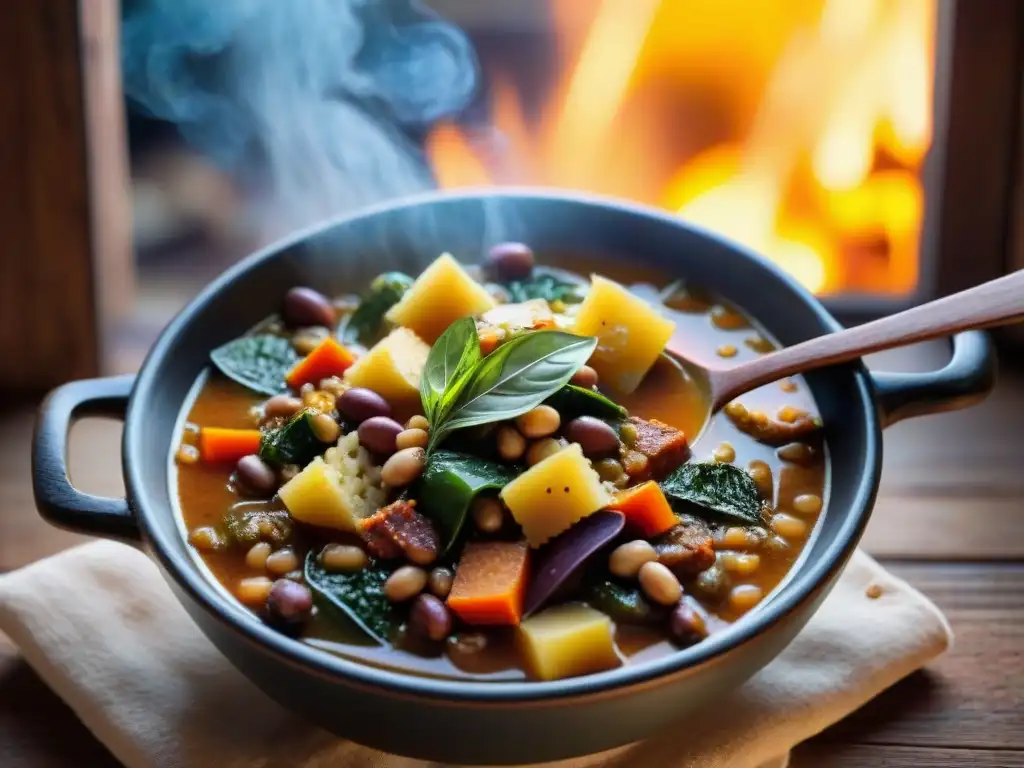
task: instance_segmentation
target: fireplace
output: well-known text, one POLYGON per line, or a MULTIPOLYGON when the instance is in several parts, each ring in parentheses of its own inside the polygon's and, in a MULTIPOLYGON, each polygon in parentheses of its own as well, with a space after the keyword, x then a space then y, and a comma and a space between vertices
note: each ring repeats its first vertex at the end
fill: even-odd
POLYGON ((843 315, 871 315, 893 310, 1001 273, 1017 103, 1008 99, 1020 70, 1020 12, 1009 3, 976 3, 935 0, 801 0, 768 4, 746 0, 609 0, 605 1, 536 0, 499 14, 468 0, 440 0, 433 4, 467 31, 480 53, 484 95, 468 117, 436 126, 427 139, 428 153, 441 187, 527 183, 587 189, 656 205, 746 245, 776 262, 843 315))
MULTIPOLYGON (((654 205, 746 244, 787 269, 849 323, 964 288, 1022 266, 1024 5, 1014 0, 659 0, 520 0, 514 3, 432 0, 427 4, 450 22, 447 37, 467 40, 479 64, 472 94, 405 120, 399 110, 366 112, 407 148, 412 186, 551 185, 617 195, 654 205)), ((33 389, 106 370, 131 368, 170 315, 211 277, 272 235, 251 225, 265 220, 260 179, 234 172, 169 120, 142 115, 131 98, 123 111, 120 88, 141 70, 123 71, 117 0, 33 2, 18 0, 0 34, 0 48, 46 64, 18 66, 37 75, 27 88, 10 66, 0 105, 20 116, 25 135, 64 131, 69 151, 57 167, 44 141, 31 145, 0 183, 4 198, 19 204, 0 207, 12 253, 60 238, 44 258, 19 261, 19 277, 59 298, 68 338, 49 332, 27 337, 22 330, 52 313, 37 291, 12 291, 3 307, 12 319, 0 329, 0 354, 9 364, 2 388, 33 389), (33 192, 40 168, 63 179, 44 198, 33 192), (56 210, 67 219, 57 231, 46 226, 56 210), (61 40, 61 56, 50 56, 45 40, 61 40), (134 203, 134 254, 128 212, 134 203), (128 113, 130 153, 121 113, 128 113), (69 369, 68 344, 78 350, 69 369)), ((418 15, 417 2, 411 2, 402 15, 418 15)))

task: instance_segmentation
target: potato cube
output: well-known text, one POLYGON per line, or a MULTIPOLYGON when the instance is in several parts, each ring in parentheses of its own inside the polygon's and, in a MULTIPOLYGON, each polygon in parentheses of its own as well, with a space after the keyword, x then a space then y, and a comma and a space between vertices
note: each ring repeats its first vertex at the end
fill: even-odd
POLYGON ((344 374, 344 380, 353 386, 363 387, 373 390, 395 407, 409 407, 419 403, 420 379, 430 348, 413 332, 405 328, 398 328, 371 348, 366 354, 358 359, 344 374))
POLYGON ((633 392, 656 361, 674 332, 675 324, 661 315, 655 308, 617 283, 597 275, 593 275, 591 289, 580 306, 572 330, 575 334, 598 337, 598 345, 589 363, 599 373, 602 383, 618 393, 628 394, 633 392))
POLYGON ((385 494, 381 486, 379 467, 374 466, 367 451, 359 445, 357 432, 352 432, 340 439, 337 446, 328 449, 324 457, 317 457, 298 474, 279 489, 279 496, 292 518, 303 523, 358 533, 358 523, 375 512, 385 502, 385 494))
POLYGON ((473 280, 453 257, 446 253, 434 261, 416 280, 403 297, 386 315, 387 320, 396 325, 409 328, 430 345, 455 321, 462 317, 479 315, 495 306, 494 300, 482 285, 473 280))
POLYGON ((611 503, 613 498, 604 487, 598 475, 584 456, 580 445, 575 443, 535 465, 504 487, 500 495, 521 527, 530 546, 536 548, 582 519, 611 503))
POLYGON ((580 604, 565 604, 550 608, 523 621, 517 631, 519 642, 532 675, 541 680, 553 680, 588 674, 614 668, 622 664, 613 643, 613 624, 608 616, 588 606, 580 604))

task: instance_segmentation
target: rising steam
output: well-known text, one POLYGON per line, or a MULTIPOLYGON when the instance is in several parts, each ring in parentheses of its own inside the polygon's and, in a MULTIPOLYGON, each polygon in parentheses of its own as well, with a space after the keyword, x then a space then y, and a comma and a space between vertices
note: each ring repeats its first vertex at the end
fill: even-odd
POLYGON ((479 69, 469 41, 458 29, 426 12, 413 0, 123 0, 123 72, 127 96, 149 114, 176 124, 184 139, 232 175, 245 188, 269 191, 269 208, 260 214, 275 232, 301 227, 336 213, 427 189, 434 185, 417 140, 433 122, 461 111, 474 95, 479 69))

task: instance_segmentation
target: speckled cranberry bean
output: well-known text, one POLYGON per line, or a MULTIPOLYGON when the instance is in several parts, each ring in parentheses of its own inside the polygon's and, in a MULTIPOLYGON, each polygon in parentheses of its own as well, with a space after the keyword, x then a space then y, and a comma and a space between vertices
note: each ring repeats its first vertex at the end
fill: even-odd
POLYGON ((266 601, 266 611, 268 623, 284 631, 293 631, 301 627, 311 616, 313 604, 312 594, 308 587, 286 578, 282 578, 273 583, 266 601))
POLYGON ((240 458, 236 466, 236 478, 245 491, 255 496, 271 496, 278 487, 277 476, 273 469, 269 466, 256 454, 251 454, 240 458))
POLYGON ((369 389, 360 387, 354 387, 345 391, 337 400, 336 404, 339 411, 348 421, 359 424, 370 418, 377 417, 391 417, 391 408, 385 399, 375 392, 369 389))
POLYGON ((422 593, 415 598, 410 611, 409 620, 410 631, 434 641, 444 640, 451 632, 452 620, 448 609, 442 601, 432 594, 422 593))
POLYGON ((369 450, 382 455, 389 455, 395 453, 397 437, 403 430, 401 424, 388 417, 376 416, 363 421, 358 428, 359 443, 369 450))
POLYGON ((532 249, 523 243, 505 242, 493 246, 486 257, 485 264, 488 273, 497 280, 510 280, 528 278, 533 270, 535 258, 532 249))
POLYGON ((683 645, 692 645, 708 637, 708 629, 705 617, 691 598, 684 597, 682 601, 673 611, 670 617, 669 624, 670 631, 675 640, 683 645))
POLYGON ((598 458, 617 453, 619 445, 618 436, 613 428, 599 419, 589 416, 581 416, 570 421, 566 428, 566 436, 569 441, 579 443, 585 456, 589 458, 598 458))
POLYGON ((292 327, 317 326, 333 327, 335 320, 335 311, 329 300, 322 294, 308 287, 296 287, 289 290, 285 295, 283 303, 282 316, 286 323, 292 327))

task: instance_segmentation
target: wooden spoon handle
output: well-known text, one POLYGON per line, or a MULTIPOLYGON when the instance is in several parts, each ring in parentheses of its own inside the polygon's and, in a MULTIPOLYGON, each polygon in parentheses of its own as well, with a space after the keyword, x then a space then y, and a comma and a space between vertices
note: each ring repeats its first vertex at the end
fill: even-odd
POLYGON ((716 410, 737 396, 759 386, 798 373, 852 360, 867 354, 972 329, 981 329, 1024 319, 1024 269, 976 287, 896 314, 836 333, 827 334, 764 356, 733 368, 710 371, 712 410, 716 410))

